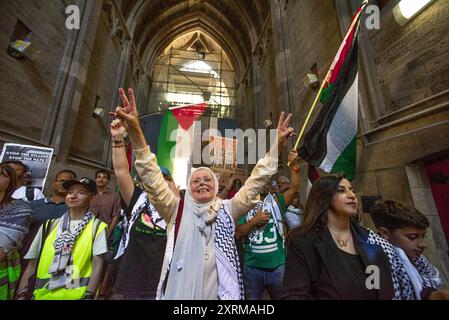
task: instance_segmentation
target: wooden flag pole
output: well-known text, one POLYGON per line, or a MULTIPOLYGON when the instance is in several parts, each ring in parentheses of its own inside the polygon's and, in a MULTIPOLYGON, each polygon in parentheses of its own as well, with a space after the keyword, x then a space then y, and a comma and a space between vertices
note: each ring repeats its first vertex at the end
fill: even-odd
MULTIPOLYGON (((318 102, 325 85, 328 81, 330 77, 331 73, 335 66, 335 63, 336 59, 334 59, 334 61, 329 69, 317 95, 309 111, 305 121, 299 134, 296 142, 294 148, 294 150, 296 150, 303 135, 306 127, 315 108, 318 102)), ((355 25, 358 20, 361 13, 368 2, 369 1, 365 0, 362 4, 362 6, 359 13, 358 14, 353 20, 348 30, 342 43, 342 45, 346 42, 348 37, 355 25)), ((340 48, 337 54, 338 56, 339 54, 341 49, 340 48)), ((290 161, 288 161, 287 165, 290 166, 290 161)))
POLYGON ((325 79, 321 85, 320 89, 310 109, 305 121, 299 134, 297 140, 295 144, 294 149, 297 149, 299 143, 301 139, 312 113, 317 104, 320 97, 323 89, 328 80, 329 75, 330 77, 331 70, 329 69, 325 79))
MULTIPOLYGON (((331 68, 330 68, 323 82, 311 107, 309 111, 305 121, 299 134, 293 150, 296 150, 303 135, 306 127, 315 108, 318 102, 322 92, 326 84, 331 73, 331 68)), ((290 166, 290 161, 288 161, 287 165, 290 166)))

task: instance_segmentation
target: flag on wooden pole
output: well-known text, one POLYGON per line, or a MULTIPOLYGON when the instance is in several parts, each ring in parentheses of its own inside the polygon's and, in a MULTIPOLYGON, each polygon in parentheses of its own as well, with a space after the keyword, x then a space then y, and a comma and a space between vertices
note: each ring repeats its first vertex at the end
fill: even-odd
POLYGON ((320 100, 323 106, 314 123, 305 137, 303 146, 299 150, 299 156, 314 166, 318 167, 326 172, 339 173, 345 173, 349 180, 354 179, 356 166, 356 142, 358 114, 358 38, 361 14, 366 4, 365 2, 355 16, 332 64, 321 90, 320 100))

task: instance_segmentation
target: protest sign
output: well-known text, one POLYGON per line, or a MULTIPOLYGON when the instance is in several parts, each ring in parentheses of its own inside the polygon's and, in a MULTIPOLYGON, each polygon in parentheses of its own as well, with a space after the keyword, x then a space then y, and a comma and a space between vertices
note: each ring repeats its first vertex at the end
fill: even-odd
POLYGON ((22 161, 29 169, 28 173, 32 178, 31 186, 42 190, 45 185, 45 183, 52 158, 53 153, 53 149, 35 146, 8 143, 4 144, 2 152, 0 156, 0 161, 3 162, 10 160, 22 161))
POLYGON ((210 153, 212 160, 212 168, 222 168, 228 170, 233 170, 237 168, 236 153, 237 140, 236 139, 220 137, 216 136, 209 137, 209 147, 210 153))

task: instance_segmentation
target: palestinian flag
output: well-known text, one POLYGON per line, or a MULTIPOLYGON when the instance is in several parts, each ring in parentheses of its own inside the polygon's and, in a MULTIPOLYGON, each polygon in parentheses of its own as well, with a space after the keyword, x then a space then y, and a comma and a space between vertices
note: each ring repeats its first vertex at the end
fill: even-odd
POLYGON ((357 42, 361 14, 366 4, 365 2, 356 14, 332 64, 324 84, 320 100, 323 106, 314 123, 305 137, 303 146, 299 150, 299 155, 312 165, 320 168, 326 172, 339 173, 345 173, 349 180, 354 179, 356 166, 356 141, 358 116, 358 40, 357 42))
POLYGON ((158 164, 167 168, 171 172, 176 184, 183 189, 186 187, 186 180, 192 166, 191 159, 195 145, 201 145, 201 130, 194 130, 198 124, 196 120, 203 115, 207 107, 206 103, 176 107, 165 112, 162 118, 162 122, 159 131, 157 146, 157 158, 158 164))
POLYGON ((205 104, 191 105, 174 108, 164 113, 155 113, 144 116, 140 119, 145 138, 152 152, 157 155, 158 164, 167 168, 171 171, 176 184, 183 188, 186 186, 186 179, 192 166, 208 166, 203 161, 203 155, 204 149, 210 142, 201 140, 203 139, 207 140, 207 136, 215 133, 224 137, 227 129, 235 130, 238 126, 235 119, 219 118, 211 117, 205 104), (188 133, 189 139, 183 139, 188 133), (190 146, 185 140, 191 140, 190 146), (171 153, 174 157, 169 157, 171 153))

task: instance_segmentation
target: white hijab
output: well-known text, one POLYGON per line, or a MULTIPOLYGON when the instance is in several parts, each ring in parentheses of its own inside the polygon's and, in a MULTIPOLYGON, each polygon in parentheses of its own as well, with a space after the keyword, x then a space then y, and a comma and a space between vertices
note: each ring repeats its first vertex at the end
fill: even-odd
POLYGON ((212 223, 216 220, 217 212, 211 209, 217 200, 218 187, 218 180, 212 170, 202 166, 201 168, 193 169, 188 180, 181 223, 174 250, 167 285, 165 292, 165 299, 172 300, 203 300, 204 258, 204 251, 206 244, 213 240, 212 233, 212 223), (211 175, 214 180, 214 198, 210 201, 206 203, 200 203, 194 200, 191 187, 191 180, 194 174, 200 170, 205 170, 211 175))
POLYGON ((212 170, 206 167, 202 167, 198 168, 193 168, 187 183, 187 187, 184 204, 184 213, 189 206, 189 212, 192 212, 199 216, 206 211, 215 203, 217 194, 219 189, 219 183, 217 178, 212 170), (214 181, 214 193, 215 197, 211 201, 207 203, 200 203, 194 200, 192 193, 191 182, 192 178, 196 172, 201 171, 201 170, 206 171, 211 175, 214 181))

